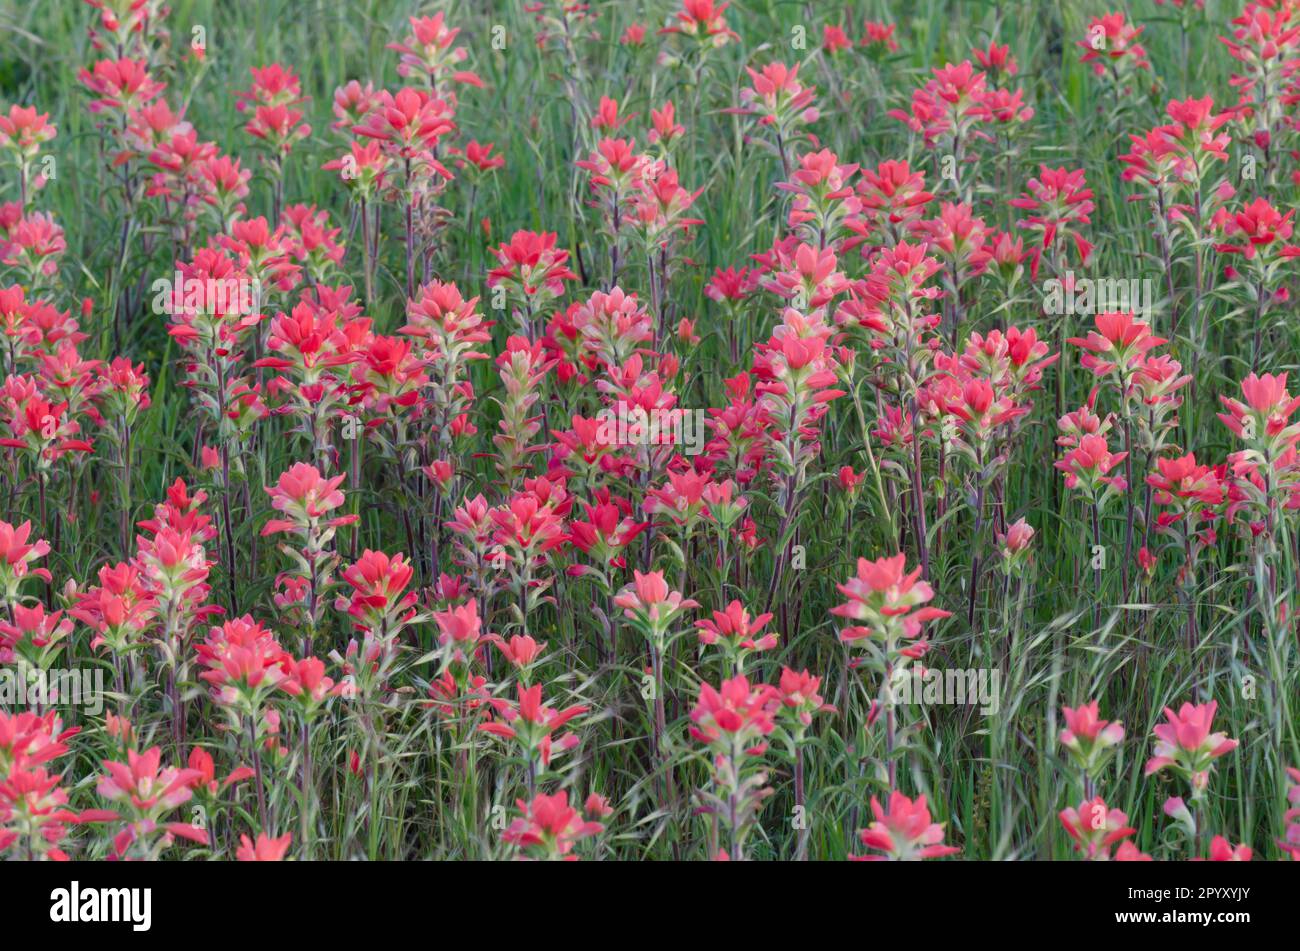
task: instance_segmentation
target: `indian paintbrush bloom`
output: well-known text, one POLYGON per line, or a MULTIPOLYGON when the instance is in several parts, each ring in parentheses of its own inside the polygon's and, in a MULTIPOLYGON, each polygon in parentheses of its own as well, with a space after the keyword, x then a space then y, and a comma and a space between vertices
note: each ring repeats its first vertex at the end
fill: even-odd
POLYGON ((911 861, 942 857, 959 853, 959 848, 943 844, 944 824, 932 822, 925 794, 913 800, 894 789, 889 796, 887 811, 874 795, 871 800, 871 807, 875 820, 869 827, 858 834, 864 846, 884 854, 861 857, 869 861, 911 861))
POLYGON ((1144 772, 1148 775, 1170 768, 1188 781, 1191 787, 1193 802, 1202 799, 1208 787, 1209 775, 1215 760, 1237 748, 1238 741, 1221 732, 1211 732, 1217 702, 1211 701, 1203 704, 1184 703, 1177 712, 1167 706, 1164 711, 1168 722, 1156 725, 1153 732, 1157 740, 1152 757, 1147 761, 1144 772))

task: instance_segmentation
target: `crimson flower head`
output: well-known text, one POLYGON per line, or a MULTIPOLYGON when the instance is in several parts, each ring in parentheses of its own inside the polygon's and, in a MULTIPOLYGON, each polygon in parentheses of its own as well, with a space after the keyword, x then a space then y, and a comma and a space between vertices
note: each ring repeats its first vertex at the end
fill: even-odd
POLYGON ((979 66, 995 78, 1001 75, 1012 77, 1016 76, 1018 72, 1018 65, 1015 57, 1011 55, 1009 45, 999 45, 992 40, 986 49, 974 49, 973 54, 979 66))
POLYGON ((1166 506, 1192 503, 1211 506, 1220 504, 1224 499, 1224 487, 1214 467, 1198 464, 1194 454, 1189 452, 1182 457, 1157 457, 1157 472, 1147 476, 1147 483, 1155 489, 1154 500, 1157 504, 1166 506))
POLYGON ((470 168, 479 173, 483 173, 504 167, 505 163, 505 158, 499 154, 493 155, 494 142, 483 144, 471 139, 465 146, 463 161, 457 163, 463 168, 470 168))
POLYGON ((1220 835, 1216 835, 1212 840, 1210 847, 1209 861, 1219 862, 1224 861, 1251 861, 1253 854, 1251 847, 1245 844, 1240 844, 1234 847, 1228 839, 1220 835))
POLYGON ((884 854, 861 857, 869 861, 911 861, 942 857, 959 853, 960 848, 943 845, 944 824, 932 822, 925 795, 921 795, 913 801, 895 789, 890 795, 888 810, 884 809, 876 797, 872 796, 871 805, 875 820, 868 828, 859 833, 862 843, 869 848, 877 850, 884 854))
POLYGON ((620 107, 618 101, 608 96, 601 96, 595 115, 591 118, 591 128, 601 130, 616 131, 632 120, 638 114, 620 115, 620 107))
POLYGON ((873 21, 864 21, 864 32, 859 44, 866 48, 869 56, 876 59, 898 51, 900 47, 895 37, 896 24, 873 21))

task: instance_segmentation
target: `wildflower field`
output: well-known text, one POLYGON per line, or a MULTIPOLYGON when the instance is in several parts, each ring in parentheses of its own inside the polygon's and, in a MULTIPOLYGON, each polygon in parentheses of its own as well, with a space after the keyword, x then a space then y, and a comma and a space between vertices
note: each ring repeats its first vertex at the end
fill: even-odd
POLYGON ((1279 860, 1300 858, 1300 391, 1294 210, 1300 190, 1300 1, 1288 0, 725 2, 0 0, 0 857, 19 859, 1279 860))

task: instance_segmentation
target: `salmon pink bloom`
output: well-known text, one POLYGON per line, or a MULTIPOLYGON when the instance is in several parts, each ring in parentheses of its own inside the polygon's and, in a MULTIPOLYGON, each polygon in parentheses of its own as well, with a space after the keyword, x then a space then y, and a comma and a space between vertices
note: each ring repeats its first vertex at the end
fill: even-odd
POLYGON ((696 792, 703 812, 712 814, 727 831, 730 841, 728 858, 739 861, 743 856, 744 842, 755 824, 763 802, 774 791, 765 785, 766 773, 760 768, 762 755, 767 749, 767 738, 777 728, 776 719, 782 709, 779 692, 769 685, 752 685, 742 673, 715 688, 706 682, 701 684, 698 702, 691 712, 690 737, 710 747, 712 788, 696 792))
POLYGON ((779 62, 773 62, 764 66, 761 71, 746 67, 751 80, 751 86, 741 90, 740 97, 744 110, 757 116, 761 125, 774 127, 779 133, 789 136, 797 125, 814 123, 819 116, 818 110, 812 105, 816 89, 801 84, 798 79, 799 64, 789 67, 779 62))
POLYGON ((852 49, 853 43, 842 26, 828 24, 823 26, 822 43, 822 49, 828 54, 833 55, 845 49, 852 49))
POLYGON ((339 600, 338 606, 356 620, 359 628, 387 630, 404 625, 415 615, 414 606, 418 599, 416 592, 405 592, 414 577, 414 570, 401 553, 392 556, 366 549, 356 563, 343 572, 343 580, 353 589, 350 598, 339 600))
POLYGON ((1287 389, 1287 373, 1276 375, 1266 373, 1261 376, 1251 372, 1240 384, 1244 402, 1227 396, 1220 396, 1220 400, 1228 412, 1218 414, 1218 418, 1231 430, 1253 448, 1264 450, 1271 459, 1279 458, 1300 441, 1300 421, 1293 421, 1292 417, 1300 407, 1300 396, 1292 398, 1287 389))
POLYGON ((1036 530, 1022 517, 1009 526, 1005 533, 998 532, 996 536, 1000 546, 1005 570, 1010 574, 1018 575, 1022 573, 1031 556, 1031 546, 1036 530))
POLYGON ((1055 463, 1055 467, 1064 473, 1066 488, 1079 489, 1090 504, 1102 504, 1114 493, 1123 492, 1128 486, 1122 477, 1107 475, 1111 470, 1125 459, 1127 452, 1110 453, 1105 435, 1088 435, 1080 439, 1077 446, 1062 459, 1055 463))
POLYGON ((58 129, 48 121, 49 113, 38 114, 35 107, 24 107, 15 103, 10 106, 8 113, 0 113, 0 149, 12 152, 20 168, 30 165, 39 155, 42 146, 56 137, 58 129))
POLYGON ((271 631, 247 615, 211 628, 205 641, 196 647, 200 665, 205 668, 198 677, 212 686, 212 695, 215 702, 230 709, 233 716, 247 715, 256 717, 269 697, 287 676, 282 665, 287 656, 271 631))
POLYGON ((68 808, 69 795, 61 784, 61 776, 49 773, 44 767, 16 767, 0 775, 0 818, 0 854, 9 851, 13 857, 67 861, 69 856, 59 847, 72 825, 95 821, 105 817, 93 810, 78 814, 68 808))
POLYGON ((29 520, 16 527, 7 522, 0 521, 0 588, 3 592, 5 602, 12 605, 18 602, 20 585, 25 578, 34 577, 49 582, 53 578, 47 569, 31 567, 32 563, 44 557, 51 550, 48 542, 42 539, 29 542, 32 527, 29 520))
POLYGON ((614 599, 614 605, 623 609, 626 617, 645 628, 654 641, 663 640, 677 615, 691 608, 699 607, 698 602, 686 598, 679 592, 670 590, 662 572, 643 573, 634 569, 634 581, 623 589, 614 599))
POLYGON ((452 109, 445 100, 422 90, 404 87, 394 95, 385 90, 379 92, 377 101, 363 121, 351 130, 355 135, 379 142, 388 155, 402 161, 417 161, 447 178, 451 174, 432 157, 432 151, 443 137, 455 129, 452 109))
POLYGON ((866 558, 858 558, 856 575, 846 583, 837 585, 837 589, 850 600, 832 608, 830 614, 860 623, 844 628, 839 638, 847 644, 869 637, 884 643, 889 654, 897 653, 904 657, 917 658, 925 653, 929 645, 921 636, 923 625, 930 621, 949 617, 951 612, 924 605, 934 597, 934 592, 928 583, 919 579, 921 568, 906 572, 906 557, 903 553, 869 562, 866 558), (903 648, 903 642, 912 642, 903 648))
MULTIPOLYGON (((219 783, 215 775, 215 766, 212 756, 201 747, 196 746, 192 749, 187 762, 188 768, 199 773, 192 783, 192 789, 196 792, 210 796, 216 796, 220 791, 253 777, 255 771, 247 767, 240 767, 234 770, 219 783)), ((131 724, 119 719, 118 732, 125 744, 130 744, 133 738, 131 724)))
POLYGON ((1157 472, 1147 476, 1147 483, 1156 490, 1153 497, 1155 504, 1174 507, 1176 511, 1163 523, 1166 528, 1171 521, 1196 516, 1206 506, 1217 506, 1225 500, 1225 491, 1218 472, 1214 467, 1198 464, 1192 452, 1177 458, 1157 457, 1157 472))
POLYGON ((740 37, 726 25, 725 12, 730 4, 726 2, 716 3, 712 0, 682 0, 682 9, 674 15, 674 22, 658 31, 659 35, 678 34, 695 39, 702 48, 717 48, 740 37))
MULTIPOLYGON (((1082 264, 1086 266, 1094 246, 1081 235, 1079 226, 1091 224, 1090 215, 1094 208, 1092 189, 1087 188, 1083 170, 1051 169, 1042 164, 1039 176, 1029 180, 1027 192, 1009 202, 1012 207, 1033 213, 1017 222, 1018 227, 1041 234, 1041 240, 1031 252, 1031 277, 1036 279, 1042 254, 1047 251, 1064 258, 1057 239, 1070 238, 1082 264)), ((1053 275, 1058 279, 1065 279, 1064 272, 1053 275)))
POLYGON ((446 663, 459 671, 463 671, 477 650, 480 643, 485 637, 482 632, 482 622, 478 612, 478 602, 472 599, 461 605, 452 607, 445 611, 434 612, 433 618, 439 630, 438 641, 444 652, 446 663))
POLYGON ((95 818, 120 818, 124 824, 113 840, 113 855, 120 860, 131 855, 153 859, 179 836, 205 845, 209 841, 206 831, 188 823, 164 821, 167 815, 191 799, 193 784, 202 776, 197 770, 172 767, 160 768, 161 750, 156 746, 142 753, 127 749, 127 763, 111 760, 103 761, 104 774, 98 779, 97 790, 100 796, 119 807, 123 814, 106 813, 95 818))
POLYGON ((676 142, 686 135, 686 129, 675 120, 675 104, 671 101, 666 101, 660 110, 651 110, 652 127, 646 138, 650 144, 659 146, 662 150, 668 150, 676 142))
POLYGON ((94 114, 107 110, 116 110, 124 114, 133 113, 149 103, 165 88, 163 83, 156 81, 150 76, 147 60, 137 60, 123 57, 117 60, 107 59, 96 62, 91 70, 83 69, 78 74, 78 80, 93 93, 100 97, 90 104, 90 111, 94 114))
POLYGON ((724 612, 713 611, 712 619, 697 621, 695 625, 698 630, 700 644, 706 646, 719 645, 727 659, 728 666, 736 671, 743 671, 745 658, 751 653, 773 649, 778 644, 778 637, 774 632, 759 636, 761 631, 774 616, 768 612, 752 618, 739 600, 732 600, 724 612))
POLYGON ((1116 746, 1123 741, 1125 733, 1121 723, 1102 720, 1099 716, 1099 702, 1095 700, 1075 708, 1064 707, 1062 711, 1066 726, 1059 735, 1060 743, 1066 747, 1076 764, 1088 776, 1095 777, 1116 746))
POLYGON ((564 282, 576 280, 577 276, 567 266, 569 251, 556 248, 557 235, 553 233, 537 233, 517 230, 508 242, 499 246, 494 252, 499 264, 488 273, 488 287, 502 286, 532 313, 564 293, 564 282))
POLYGON ((906 236, 914 223, 925 216, 925 207, 934 197, 925 187, 924 173, 912 169, 906 161, 892 161, 886 160, 875 169, 863 167, 857 189, 863 212, 863 221, 858 230, 865 234, 874 234, 879 241, 887 237, 896 241, 906 236))
MULTIPOLYGON (((271 498, 271 507, 289 517, 268 521, 261 531, 263 535, 287 531, 303 532, 317 525, 319 520, 344 503, 344 494, 338 488, 346 476, 342 475, 331 478, 322 477, 316 467, 305 463, 297 463, 280 475, 275 486, 268 486, 265 490, 271 498)), ((323 522, 326 528, 354 523, 358 516, 342 516, 323 522)))
POLYGON ((401 54, 397 73, 405 78, 417 75, 427 77, 431 89, 438 90, 445 80, 482 88, 483 82, 475 73, 457 68, 468 58, 468 50, 454 45, 460 30, 445 25, 444 12, 440 11, 429 17, 409 17, 411 31, 403 42, 388 44, 387 48, 401 54))
POLYGON ((796 738, 801 738, 805 728, 811 725, 813 715, 822 712, 836 713, 834 705, 825 703, 820 693, 821 678, 811 675, 807 669, 797 672, 788 667, 783 667, 777 689, 783 713, 793 718, 796 738))
POLYGON ((512 666, 520 672, 521 679, 527 680, 527 676, 546 649, 546 643, 537 641, 529 635, 513 635, 507 640, 496 635, 490 635, 489 638, 512 666))
POLYGON ((890 794, 888 811, 884 809, 876 797, 872 796, 871 807, 876 820, 866 829, 858 833, 863 844, 885 854, 863 857, 869 861, 911 861, 942 857, 959 853, 960 848, 943 845, 944 824, 932 822, 925 795, 918 796, 915 802, 896 790, 890 794))
POLYGON ((62 610, 47 614, 43 604, 38 602, 29 607, 19 603, 10 604, 12 622, 0 620, 0 662, 12 662, 15 655, 20 656, 40 670, 48 669, 62 649, 62 643, 73 630, 72 618, 64 618, 62 610))
POLYGON ((868 55, 875 59, 880 59, 899 50, 899 44, 895 38, 896 24, 890 24, 874 21, 864 21, 864 34, 859 43, 867 49, 868 55))
POLYGON ((1061 823, 1075 844, 1075 849, 1090 861, 1105 861, 1111 859, 1111 847, 1135 833, 1136 829, 1128 824, 1128 816, 1120 810, 1108 808, 1101 796, 1085 801, 1078 808, 1068 807, 1059 813, 1061 823))
POLYGON ((125 562, 101 567, 98 574, 99 584, 81 591, 69 614, 95 631, 90 645, 93 651, 105 646, 116 654, 144 647, 143 634, 152 618, 156 602, 137 564, 125 562))
POLYGON ((538 793, 531 801, 517 800, 515 804, 522 815, 514 820, 502 835, 503 841, 519 848, 528 859, 574 861, 578 858, 573 852, 575 845, 580 841, 600 833, 605 828, 601 823, 584 820, 578 810, 570 806, 567 791, 562 791, 552 795, 538 793))
POLYGON ((578 745, 580 738, 573 732, 559 732, 571 720, 589 711, 586 705, 572 705, 560 711, 544 705, 542 697, 542 685, 526 686, 520 682, 517 686, 518 699, 515 703, 499 698, 489 698, 488 702, 495 713, 495 720, 478 725, 480 731, 514 741, 533 769, 548 767, 554 752, 567 752, 578 745))
POLYGON ((480 175, 505 166, 505 158, 500 155, 492 155, 494 144, 490 142, 483 144, 471 139, 465 146, 463 161, 458 162, 458 166, 464 169, 469 169, 480 175))
POLYGON ((590 124, 593 129, 604 130, 615 132, 634 118, 637 114, 621 116, 619 104, 616 100, 606 96, 602 96, 595 114, 592 118, 590 124))
POLYGON ((1245 844, 1240 844, 1234 847, 1228 839, 1220 835, 1216 835, 1212 840, 1210 847, 1209 861, 1218 862, 1251 861, 1253 854, 1251 847, 1245 844))
POLYGON ((1214 246, 1219 253, 1240 255, 1248 261, 1262 255, 1270 261, 1278 257, 1293 258, 1300 256, 1300 247, 1287 243, 1293 235, 1293 209, 1283 213, 1269 204, 1264 198, 1258 198, 1234 214, 1224 211, 1219 217, 1218 223, 1224 240, 1214 246))
POLYGON ((247 835, 241 834, 240 839, 240 845, 236 853, 236 860, 242 862, 275 862, 282 861, 292 841, 292 834, 288 833, 277 838, 273 838, 263 833, 258 833, 255 843, 251 841, 247 835))
POLYGON ((1010 45, 999 45, 992 40, 986 49, 974 49, 973 54, 979 66, 995 78, 1005 75, 1007 77, 1015 77, 1018 72, 1018 65, 1014 56, 1010 55, 1010 45))
POLYGON ((1225 733, 1211 732, 1213 718, 1217 708, 1217 702, 1211 701, 1205 704, 1184 703, 1177 713, 1167 706, 1164 710, 1168 723, 1156 725, 1153 731, 1157 740, 1153 755, 1146 764, 1145 775, 1150 775, 1166 768, 1171 768, 1190 783, 1194 802, 1203 797, 1207 788, 1214 760, 1230 752, 1239 745, 1238 741, 1227 737, 1225 733))
POLYGON ((325 676, 325 663, 314 656, 297 660, 285 654, 281 659, 281 667, 285 676, 279 685, 282 690, 297 701, 305 715, 311 716, 329 697, 340 695, 343 689, 332 678, 325 676))
POLYGON ((1086 338, 1069 338, 1068 342, 1089 351, 1081 359, 1081 365, 1100 378, 1117 369, 1124 388, 1149 350, 1167 343, 1167 339, 1153 335, 1149 325, 1137 320, 1132 312, 1124 313, 1100 313, 1095 318, 1096 331, 1090 331, 1086 338))
MULTIPOLYGON (((1300 820, 1300 793, 1300 769, 1289 767, 1286 771, 1291 783, 1287 791, 1287 801, 1290 807, 1283 816, 1283 821, 1286 825, 1284 838, 1276 842, 1284 855, 1293 861, 1300 861, 1300 820)), ((3 735, 0 731, 0 766, 3 766, 4 759, 3 735)), ((0 717, 0 728, 4 720, 0 717)))
POLYGON ((1122 12, 1116 12, 1097 17, 1093 17, 1088 26, 1086 39, 1077 41, 1077 45, 1085 51, 1079 61, 1090 64, 1096 76, 1112 75, 1117 83, 1125 81, 1134 71, 1151 69, 1145 48, 1137 41, 1145 27, 1135 27, 1127 22, 1122 12))
POLYGON ((354 79, 341 86, 337 87, 334 93, 332 111, 337 120, 330 126, 335 132, 346 133, 354 127, 363 123, 377 100, 373 84, 368 82, 363 86, 359 81, 354 79))
POLYGON ((765 738, 776 728, 774 718, 779 700, 775 689, 765 685, 753 685, 741 674, 723 682, 717 690, 707 683, 701 684, 699 698, 690 715, 692 725, 688 731, 693 739, 714 747, 724 754, 758 756, 766 750, 765 738))

